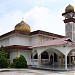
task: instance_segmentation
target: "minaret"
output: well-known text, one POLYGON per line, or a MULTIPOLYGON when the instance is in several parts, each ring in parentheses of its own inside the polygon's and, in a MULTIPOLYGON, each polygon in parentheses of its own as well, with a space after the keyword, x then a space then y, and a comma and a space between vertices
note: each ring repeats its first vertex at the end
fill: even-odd
POLYGON ((65 32, 66 36, 67 36, 73 41, 75 41, 75 16, 74 7, 73 6, 69 4, 65 9, 65 13, 64 13, 61 15, 65 17, 64 21, 65 25, 65 32))

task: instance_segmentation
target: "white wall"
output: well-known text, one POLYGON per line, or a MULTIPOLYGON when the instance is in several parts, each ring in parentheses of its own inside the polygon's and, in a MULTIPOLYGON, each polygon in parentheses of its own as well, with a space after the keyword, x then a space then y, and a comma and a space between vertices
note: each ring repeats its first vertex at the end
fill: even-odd
POLYGON ((26 59, 28 65, 31 65, 31 51, 29 50, 19 50, 18 52, 18 56, 23 55, 26 59))
POLYGON ((53 38, 45 36, 40 36, 41 42, 42 43, 43 43, 53 38))
POLYGON ((39 35, 41 36, 37 35, 32 35, 30 39, 31 43, 31 46, 35 46, 44 42, 49 41, 47 40, 51 39, 51 37, 43 36, 39 35))
POLYGON ((35 36, 31 36, 30 40, 31 42, 31 46, 33 46, 38 45, 39 41, 39 39, 38 35, 33 35, 35 36))
POLYGON ((19 35, 14 35, 16 34, 9 36, 1 39, 0 42, 0 47, 1 45, 4 46, 17 45, 30 46, 38 45, 39 41, 39 39, 38 35, 36 35, 29 37, 31 36, 19 35))
MULTIPOLYGON (((20 57, 20 55, 23 55, 26 59, 28 65, 31 65, 31 51, 29 50, 18 50, 18 57, 20 57)), ((10 55, 10 61, 13 62, 13 59, 17 57, 17 50, 11 50, 10 55)))
POLYGON ((30 40, 28 36, 16 35, 12 36, 9 38, 9 45, 19 45, 30 46, 30 40))
POLYGON ((8 46, 9 44, 9 37, 5 38, 0 40, 0 46, 8 46))
POLYGON ((17 51, 15 50, 11 50, 10 55, 10 60, 12 64, 14 57, 15 59, 17 55, 17 51))

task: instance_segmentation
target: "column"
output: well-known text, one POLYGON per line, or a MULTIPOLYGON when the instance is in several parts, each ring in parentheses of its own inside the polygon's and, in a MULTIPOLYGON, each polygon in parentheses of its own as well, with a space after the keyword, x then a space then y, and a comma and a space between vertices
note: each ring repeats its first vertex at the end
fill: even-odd
POLYGON ((33 58, 32 62, 33 62, 32 66, 34 67, 34 49, 32 52, 32 60, 33 58))
POLYGON ((71 65, 71 57, 69 53, 69 65, 71 65))
POLYGON ((67 55, 65 55, 65 70, 67 70, 67 55))
POLYGON ((63 66, 63 54, 61 54, 61 66, 63 66))
POLYGON ((38 66, 42 65, 41 64, 41 53, 38 57, 38 66))
POLYGON ((74 56, 72 56, 72 65, 74 65, 74 56))
POLYGON ((18 50, 17 48, 16 56, 18 59, 18 50))
POLYGON ((58 56, 58 68, 60 63, 59 60, 59 54, 58 56))
POLYGON ((49 53, 49 65, 50 63, 50 57, 51 55, 49 53))
POLYGON ((53 69, 54 67, 54 53, 53 55, 53 69))

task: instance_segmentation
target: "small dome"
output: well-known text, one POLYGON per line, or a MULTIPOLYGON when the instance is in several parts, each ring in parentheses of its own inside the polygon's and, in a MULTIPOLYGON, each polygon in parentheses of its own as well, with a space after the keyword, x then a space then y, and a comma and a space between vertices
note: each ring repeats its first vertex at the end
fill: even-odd
POLYGON ((74 13, 74 7, 73 6, 69 4, 66 8, 65 11, 66 12, 68 12, 73 11, 74 13))
POLYGON ((31 31, 30 26, 23 21, 22 21, 15 26, 15 30, 25 31, 26 32, 30 32, 31 31))

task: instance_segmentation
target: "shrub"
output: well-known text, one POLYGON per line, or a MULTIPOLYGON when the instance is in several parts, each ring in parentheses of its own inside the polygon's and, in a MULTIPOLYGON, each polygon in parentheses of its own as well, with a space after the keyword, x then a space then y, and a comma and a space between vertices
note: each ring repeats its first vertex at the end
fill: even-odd
POLYGON ((4 57, 8 58, 9 56, 9 55, 5 50, 3 46, 1 46, 0 49, 0 58, 3 57, 4 57))
POLYGON ((8 65, 8 61, 7 58, 3 57, 1 57, 0 60, 0 68, 7 68, 9 64, 8 65))
POLYGON ((27 66, 27 62, 24 56, 22 55, 19 56, 21 57, 13 59, 13 66, 16 68, 26 68, 27 66))
POLYGON ((14 68, 14 64, 12 62, 10 65, 10 68, 14 68))

